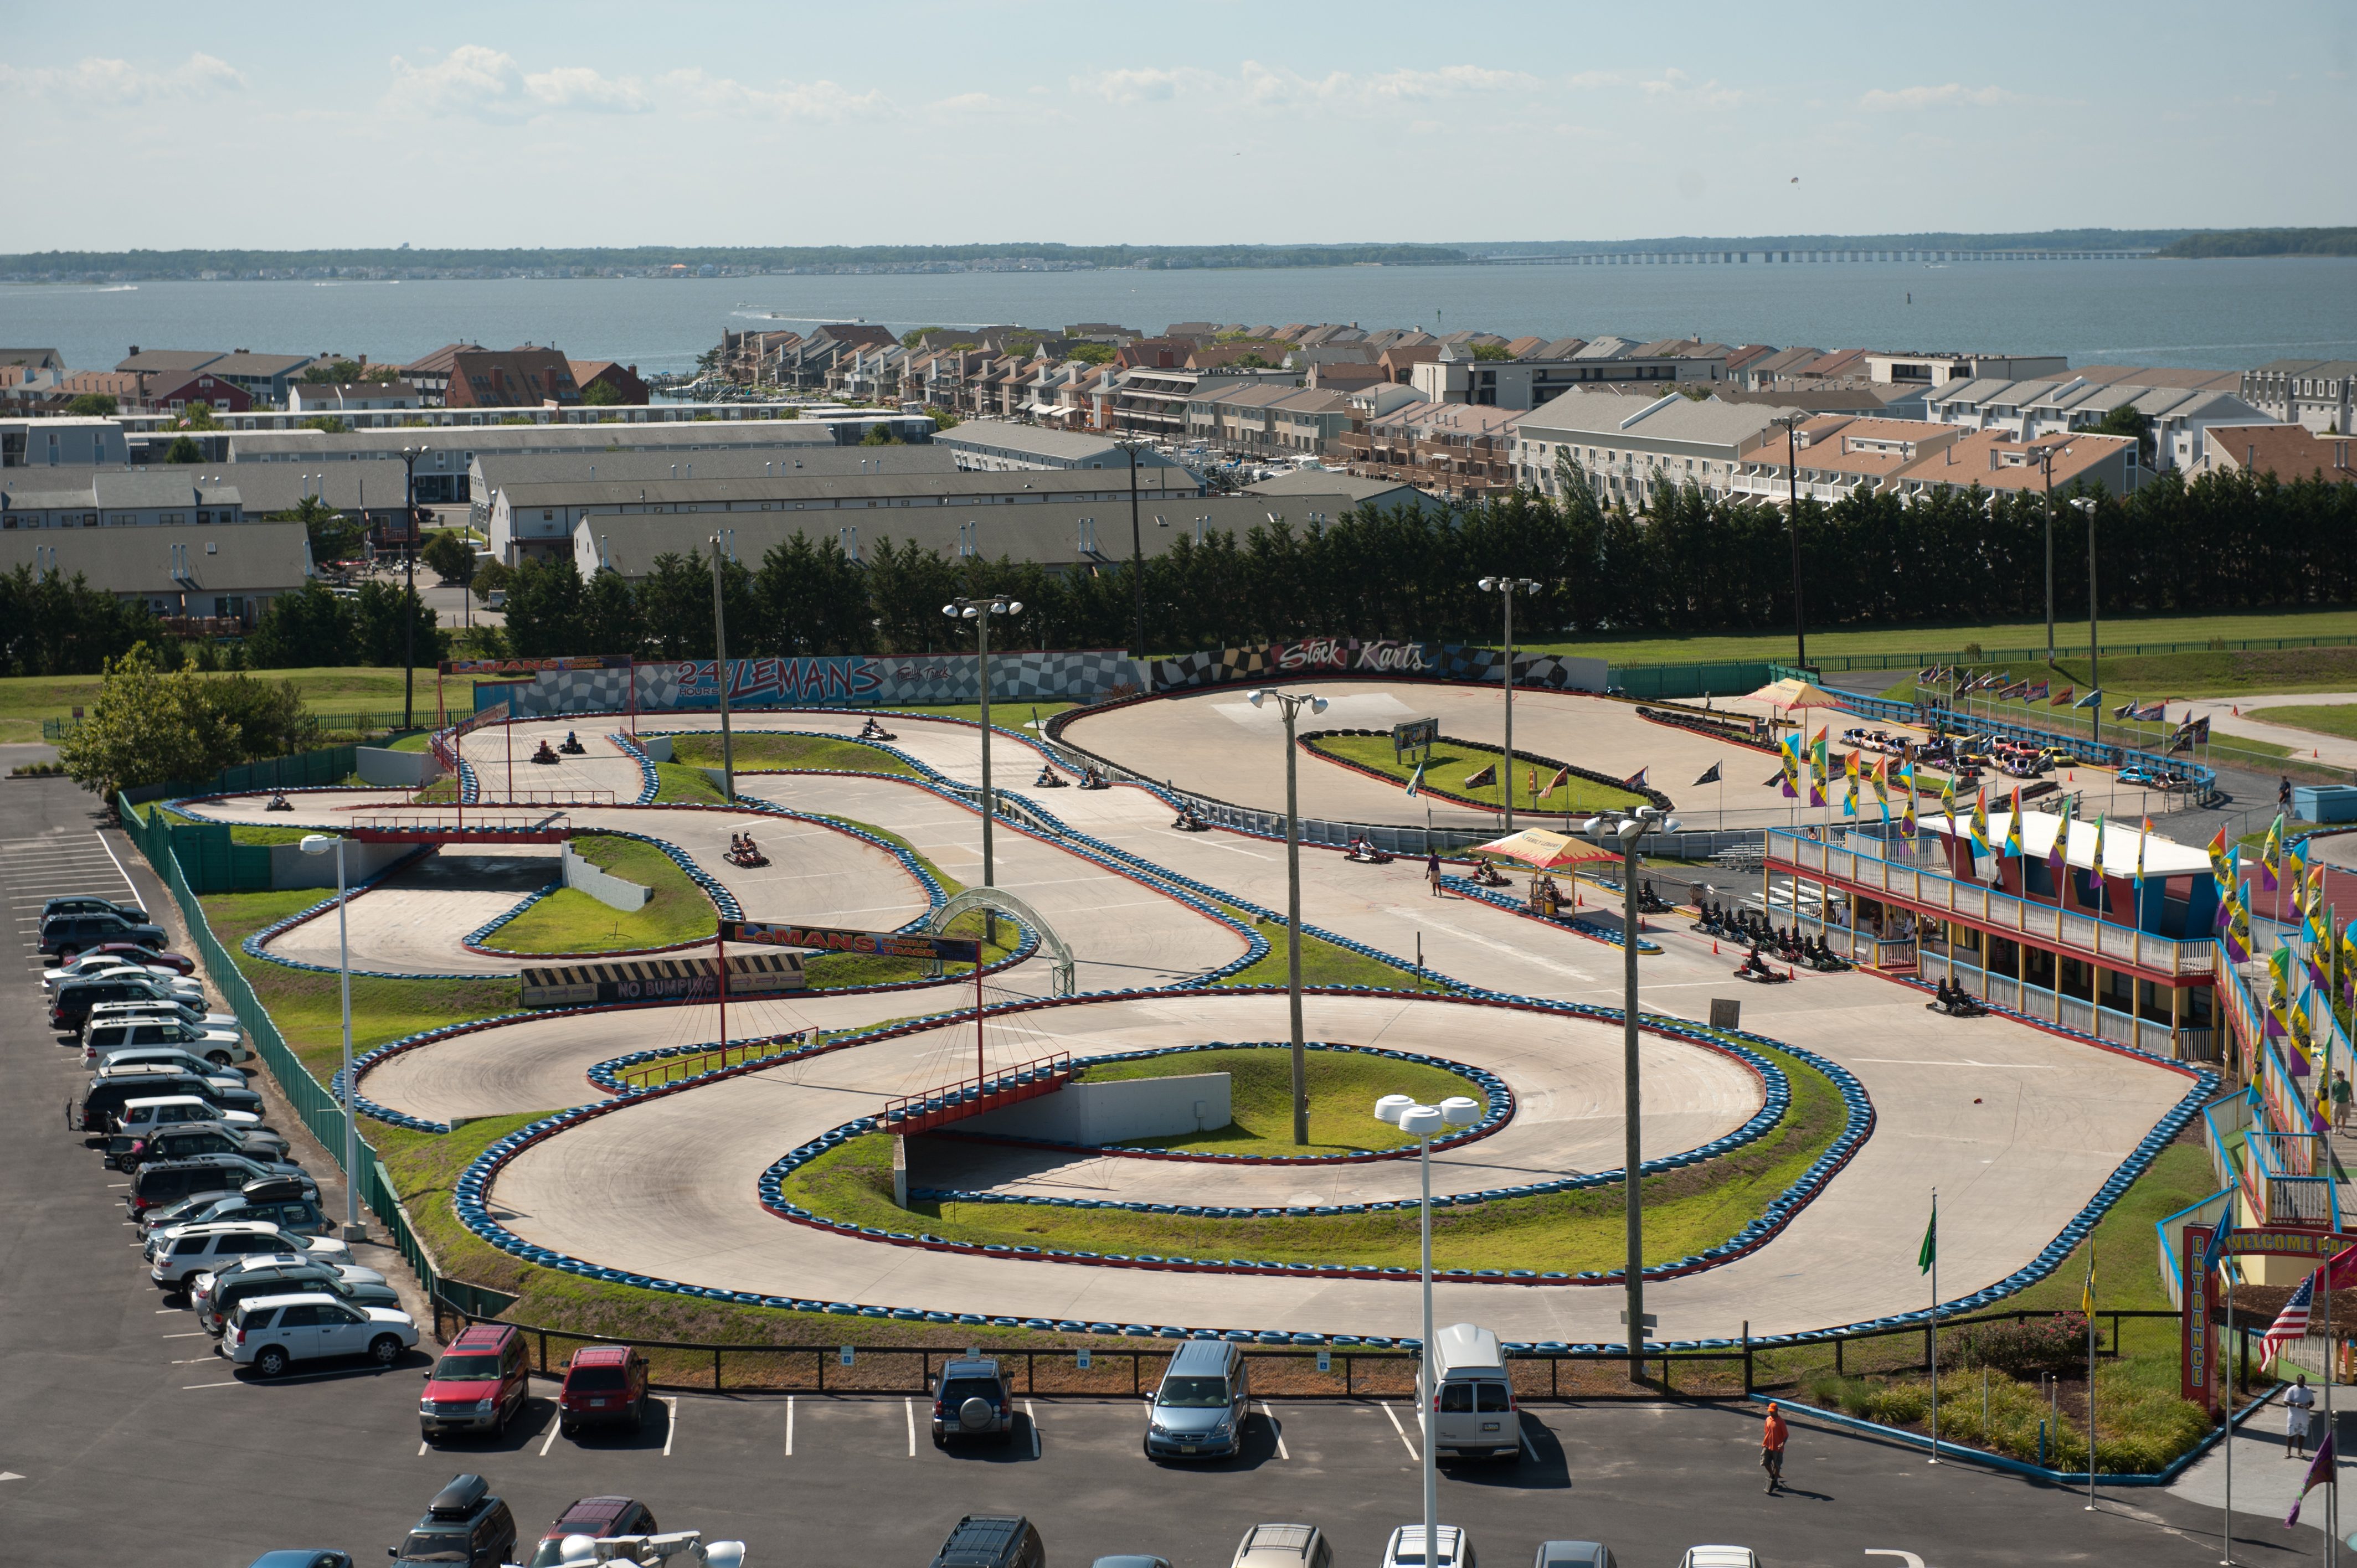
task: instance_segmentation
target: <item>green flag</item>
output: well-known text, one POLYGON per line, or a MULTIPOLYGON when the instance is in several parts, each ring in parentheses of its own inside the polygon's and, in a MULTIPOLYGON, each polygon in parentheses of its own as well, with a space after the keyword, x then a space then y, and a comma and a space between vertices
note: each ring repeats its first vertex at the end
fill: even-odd
POLYGON ((1931 1217, 1919 1252, 1919 1273, 1927 1273, 1933 1267, 1936 1258, 1936 1247, 1937 1215, 1936 1197, 1933 1200, 1931 1217))

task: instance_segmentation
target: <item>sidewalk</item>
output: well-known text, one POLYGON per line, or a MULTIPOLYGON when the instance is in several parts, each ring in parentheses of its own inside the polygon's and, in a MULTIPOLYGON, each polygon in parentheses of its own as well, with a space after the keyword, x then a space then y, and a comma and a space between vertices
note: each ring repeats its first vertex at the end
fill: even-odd
MULTIPOLYGON (((2233 1439, 2233 1499, 2236 1541, 2271 1548, 2284 1545, 2283 1523, 2309 1466, 2308 1461, 2285 1458, 2284 1417, 2278 1397, 2248 1412, 2233 1439)), ((2222 1443, 2187 1469, 2167 1490, 2174 1499, 2215 1510, 2225 1504, 2227 1455, 2222 1443)), ((2357 1459, 2348 1453, 2348 1444, 2357 1438, 2357 1386, 2344 1383, 2333 1387, 2335 1412, 2341 1437, 2341 1487, 2344 1502, 2343 1533, 2357 1527, 2357 1459)), ((2321 1487, 2308 1496, 2298 1528, 2323 1531, 2327 1519, 2327 1494, 2321 1487)))
POLYGON ((2209 717, 2214 733, 2241 736, 2287 746, 2299 758, 2333 767, 2357 768, 2357 740, 2265 721, 2265 710, 2275 706, 2357 703, 2357 693, 2308 693, 2194 700, 2188 704, 2192 715, 2209 717))

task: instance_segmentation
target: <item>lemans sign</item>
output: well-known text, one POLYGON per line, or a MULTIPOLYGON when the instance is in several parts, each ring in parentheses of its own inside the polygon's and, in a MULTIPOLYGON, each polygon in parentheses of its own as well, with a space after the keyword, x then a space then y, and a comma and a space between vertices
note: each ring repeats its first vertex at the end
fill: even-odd
POLYGON ((814 927, 790 922, 720 921, 719 937, 725 942, 752 943, 879 957, 972 963, 979 962, 981 943, 976 940, 938 937, 918 932, 881 932, 814 927))

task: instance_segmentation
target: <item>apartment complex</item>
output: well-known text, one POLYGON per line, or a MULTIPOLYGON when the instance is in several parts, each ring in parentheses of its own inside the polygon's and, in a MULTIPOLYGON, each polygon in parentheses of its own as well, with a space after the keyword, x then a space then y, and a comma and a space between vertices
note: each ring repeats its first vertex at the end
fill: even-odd
POLYGON ((1512 420, 1509 456, 1513 481, 1553 498, 1564 497, 1573 484, 1584 483, 1601 505, 1640 506, 1662 490, 1691 484, 1713 499, 1733 494, 1736 473, 1782 415, 1796 412, 1772 403, 1731 403, 1714 398, 1696 400, 1674 392, 1648 401, 1587 391, 1557 398, 1512 420))

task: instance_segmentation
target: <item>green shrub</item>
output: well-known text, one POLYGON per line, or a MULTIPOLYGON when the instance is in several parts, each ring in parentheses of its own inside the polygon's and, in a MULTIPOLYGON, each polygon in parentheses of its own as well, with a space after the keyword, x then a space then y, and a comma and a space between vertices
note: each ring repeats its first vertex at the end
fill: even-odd
POLYGON ((2073 1311, 2026 1321, 1974 1325, 1946 1337, 1942 1344, 1942 1368, 1975 1369, 1985 1365, 2010 1378, 2031 1379, 2045 1375, 2065 1375, 2085 1366, 2087 1319, 2073 1311))

